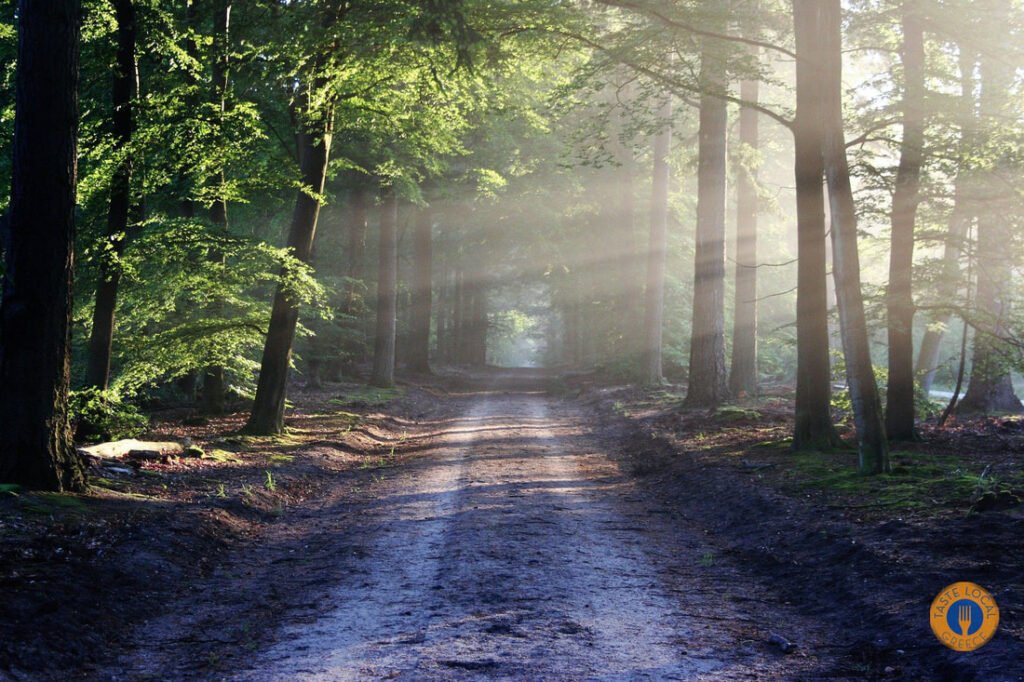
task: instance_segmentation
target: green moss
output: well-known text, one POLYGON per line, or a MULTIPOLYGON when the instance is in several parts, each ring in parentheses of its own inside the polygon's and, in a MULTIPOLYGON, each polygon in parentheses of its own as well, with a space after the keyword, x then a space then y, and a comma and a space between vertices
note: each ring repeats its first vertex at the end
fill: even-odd
POLYGON ((339 406, 346 406, 359 403, 373 406, 382 405, 404 394, 404 389, 400 388, 381 388, 366 386, 347 391, 343 394, 329 400, 330 403, 339 406))
POLYGON ((236 463, 240 461, 233 452, 221 449, 212 449, 204 454, 203 459, 212 460, 222 462, 232 462, 236 463))
POLYGON ((294 460, 294 456, 290 455, 278 454, 274 454, 270 455, 270 462, 286 463, 290 463, 294 460))
POLYGON ((761 418, 761 413, 756 410, 727 405, 719 407, 715 412, 715 419, 726 422, 745 420, 756 420, 761 418))
POLYGON ((956 457, 949 455, 894 452, 890 454, 894 465, 892 473, 870 476, 858 474, 855 454, 837 453, 794 453, 789 461, 789 474, 798 489, 827 491, 841 500, 848 497, 854 506, 874 506, 898 509, 933 508, 944 506, 964 506, 969 504, 978 486, 980 472, 967 471, 956 457))
POLYGON ((27 513, 49 516, 60 512, 83 513, 90 511, 89 506, 79 497, 72 494, 62 493, 39 492, 26 495, 22 498, 20 508, 27 513))

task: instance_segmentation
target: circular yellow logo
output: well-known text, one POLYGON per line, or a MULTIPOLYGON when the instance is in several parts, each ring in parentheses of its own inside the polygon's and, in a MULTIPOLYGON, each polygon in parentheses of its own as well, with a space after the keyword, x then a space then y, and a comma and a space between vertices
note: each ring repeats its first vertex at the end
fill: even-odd
POLYGON ((999 612, 993 596, 982 587, 970 582, 959 582, 946 586, 933 601, 930 610, 930 619, 931 629, 943 644, 956 651, 972 651, 982 646, 989 641, 997 629, 999 620, 999 612))

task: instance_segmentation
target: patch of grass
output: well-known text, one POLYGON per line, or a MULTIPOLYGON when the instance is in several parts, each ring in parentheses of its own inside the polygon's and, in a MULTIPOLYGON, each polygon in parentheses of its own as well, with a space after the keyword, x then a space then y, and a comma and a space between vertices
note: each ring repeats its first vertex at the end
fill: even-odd
POLYGON ((279 454, 271 454, 269 460, 273 463, 290 463, 296 458, 292 455, 287 455, 277 453, 279 454))
POLYGON ((266 475, 265 486, 269 491, 276 491, 276 482, 271 471, 267 470, 265 471, 266 475))
POLYGON ((0 496, 16 496, 18 495, 17 491, 19 490, 21 486, 17 484, 0 484, 0 496))

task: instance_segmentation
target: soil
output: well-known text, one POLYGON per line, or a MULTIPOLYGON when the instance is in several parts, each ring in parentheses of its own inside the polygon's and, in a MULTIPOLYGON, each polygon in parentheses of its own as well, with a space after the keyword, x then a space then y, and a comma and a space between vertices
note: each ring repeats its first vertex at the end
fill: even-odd
MULTIPOLYGON (((795 485, 793 463, 782 449, 758 447, 782 435, 789 425, 785 400, 729 416, 665 409, 647 392, 597 385, 585 376, 555 382, 538 371, 488 371, 408 382, 399 397, 368 393, 355 384, 293 391, 288 436, 282 439, 233 438, 243 415, 215 419, 201 427, 184 411, 161 414, 154 437, 190 437, 210 455, 103 475, 88 496, 0 495, 0 679, 35 680, 659 679, 1024 679, 1024 523, 1018 507, 970 512, 970 501, 909 508, 876 503, 874 496, 795 485), (992 590, 1000 608, 1000 631, 984 648, 966 655, 945 649, 928 630, 928 605, 945 585, 964 579, 992 590)), ((970 453, 970 465, 1005 472, 1019 465, 1014 424, 993 422, 931 431, 906 453, 970 453)))

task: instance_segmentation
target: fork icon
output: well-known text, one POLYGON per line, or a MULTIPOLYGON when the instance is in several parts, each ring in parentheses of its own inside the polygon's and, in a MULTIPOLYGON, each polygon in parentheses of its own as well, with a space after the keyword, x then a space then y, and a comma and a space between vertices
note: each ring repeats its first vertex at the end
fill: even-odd
POLYGON ((963 604, 958 607, 958 621, 962 636, 967 636, 969 630, 972 622, 971 611, 970 605, 963 604))

